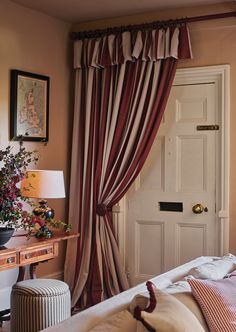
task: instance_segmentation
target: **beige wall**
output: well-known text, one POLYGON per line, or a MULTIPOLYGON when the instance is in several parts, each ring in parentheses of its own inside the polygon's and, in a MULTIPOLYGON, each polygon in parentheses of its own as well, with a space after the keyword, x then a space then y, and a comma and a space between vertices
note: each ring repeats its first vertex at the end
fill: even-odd
MULTIPOLYGON (((39 150, 40 160, 37 168, 42 169, 58 169, 63 170, 67 189, 68 191, 70 151, 71 131, 71 119, 70 90, 71 54, 69 54, 68 36, 70 25, 42 14, 33 11, 20 6, 8 0, 1 0, 0 3, 0 149, 9 143, 9 85, 10 69, 15 69, 22 70, 49 76, 50 80, 49 129, 49 143, 45 146, 41 143, 30 142, 25 144, 26 148, 39 150)), ((51 261, 46 264, 41 264, 39 268, 39 276, 57 273, 63 270, 63 254, 61 258, 51 261)), ((55 208, 57 219, 65 219, 66 215, 66 199, 50 200, 51 206, 55 208)), ((1 275, 0 286, 4 287, 1 275)), ((13 144, 17 146, 18 142, 13 144)))
MULTIPOLYGON (((69 174, 71 126, 72 112, 70 93, 70 68, 72 59, 68 39, 69 25, 60 21, 17 5, 7 0, 1 0, 0 5, 0 130, 0 148, 7 146, 9 138, 9 72, 12 68, 41 74, 49 76, 51 80, 50 95, 50 133, 49 142, 46 147, 40 143, 26 143, 25 146, 30 149, 37 149, 40 153, 40 160, 38 168, 45 169, 60 169, 64 170, 66 186, 68 191, 69 174)), ((180 63, 180 67, 191 67, 221 64, 231 64, 231 168, 230 209, 230 250, 236 254, 236 241, 234 241, 236 234, 236 184, 236 143, 236 115, 233 111, 236 107, 236 25, 235 18, 191 24, 190 29, 194 56, 193 60, 180 63)), ((132 16, 94 22, 73 26, 74 31, 148 22, 160 19, 166 19, 187 16, 192 16, 216 13, 222 11, 228 11, 235 10, 235 3, 230 3, 213 6, 188 8, 148 13, 132 16)), ((63 269, 63 249, 61 249, 61 258, 52 261, 39 267, 39 276, 57 273, 63 269)), ((56 217, 64 219, 66 215, 66 200, 56 200, 50 202, 56 211, 56 217)), ((1 277, 0 286, 4 286, 1 277)))
MULTIPOLYGON (((236 111, 235 113, 236 105, 236 19, 233 18, 219 20, 207 21, 189 24, 190 29, 192 44, 194 59, 180 62, 179 67, 190 67, 205 66, 223 64, 230 64, 231 72, 231 135, 230 133, 231 147, 230 154, 231 158, 230 165, 230 215, 230 252, 236 254, 236 167, 236 111)), ((211 14, 236 10, 236 2, 230 2, 222 4, 209 6, 193 7, 148 13, 132 16, 104 20, 74 25, 73 31, 91 30, 96 29, 123 25, 143 23, 163 19, 177 18, 211 14)))

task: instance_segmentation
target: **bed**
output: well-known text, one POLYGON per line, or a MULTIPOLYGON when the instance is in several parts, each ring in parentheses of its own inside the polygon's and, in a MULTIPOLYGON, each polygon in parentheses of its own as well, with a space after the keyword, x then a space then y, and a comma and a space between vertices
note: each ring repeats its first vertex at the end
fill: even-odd
MULTIPOLYGON (((52 326, 42 331, 45 332, 60 332, 64 331, 77 332, 86 332, 94 328, 112 316, 125 310, 130 308, 130 305, 136 295, 147 292, 146 283, 142 283, 107 300, 83 311, 62 322, 58 325, 52 326)), ((209 276, 218 277, 215 279, 222 279, 222 276, 234 270, 236 262, 236 257, 230 254, 223 257, 223 261, 221 264, 222 258, 214 257, 199 257, 187 263, 177 267, 150 280, 159 290, 170 289, 172 284, 182 280, 194 270, 201 270, 200 268, 208 265, 208 269, 207 272, 209 276), (216 269, 211 267, 209 271, 209 265, 213 264, 212 262, 219 264, 222 266, 216 269), (221 270, 223 265, 223 271, 221 270)), ((203 331, 208 331, 207 325, 205 324, 203 331)), ((103 331, 103 329, 95 329, 95 331, 103 331)))

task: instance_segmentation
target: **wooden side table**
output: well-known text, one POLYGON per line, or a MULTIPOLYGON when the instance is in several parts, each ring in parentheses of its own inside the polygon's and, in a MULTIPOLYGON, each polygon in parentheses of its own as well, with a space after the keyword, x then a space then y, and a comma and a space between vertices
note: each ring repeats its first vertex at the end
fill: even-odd
MULTIPOLYGON (((59 242, 79 237, 79 233, 68 232, 62 232, 57 230, 53 231, 54 235, 51 239, 38 239, 32 235, 28 240, 24 233, 17 231, 6 245, 0 248, 0 272, 6 270, 15 268, 19 268, 17 282, 24 280, 25 277, 26 267, 29 267, 30 277, 32 279, 36 278, 36 269, 37 265, 41 262, 45 262, 58 256, 58 252, 59 242)), ((0 327, 2 322, 10 319, 9 314, 11 310, 7 309, 0 312, 0 327)))

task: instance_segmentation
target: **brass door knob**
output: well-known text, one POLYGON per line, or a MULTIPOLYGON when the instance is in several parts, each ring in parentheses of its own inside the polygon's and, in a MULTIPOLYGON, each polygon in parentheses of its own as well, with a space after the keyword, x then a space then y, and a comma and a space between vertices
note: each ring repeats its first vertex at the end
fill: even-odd
POLYGON ((192 211, 196 214, 201 214, 204 210, 204 212, 208 212, 208 208, 203 206, 201 203, 199 203, 197 204, 192 207, 192 211))

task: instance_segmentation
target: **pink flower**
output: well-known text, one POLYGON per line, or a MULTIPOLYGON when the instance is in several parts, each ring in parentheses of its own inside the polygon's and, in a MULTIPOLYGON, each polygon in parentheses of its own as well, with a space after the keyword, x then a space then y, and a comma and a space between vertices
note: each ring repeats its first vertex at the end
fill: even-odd
POLYGON ((37 222, 41 227, 45 225, 45 220, 40 218, 39 216, 37 219, 37 222))
POLYGON ((37 223, 37 219, 36 216, 32 216, 31 219, 31 224, 36 224, 37 223))
POLYGON ((25 218, 28 216, 28 212, 24 210, 22 213, 22 217, 25 218))
MULTIPOLYGON (((23 206, 24 205, 20 202, 18 202, 17 205, 17 207, 21 209, 23 206)), ((25 211, 24 210, 24 212, 25 212, 25 211)))

